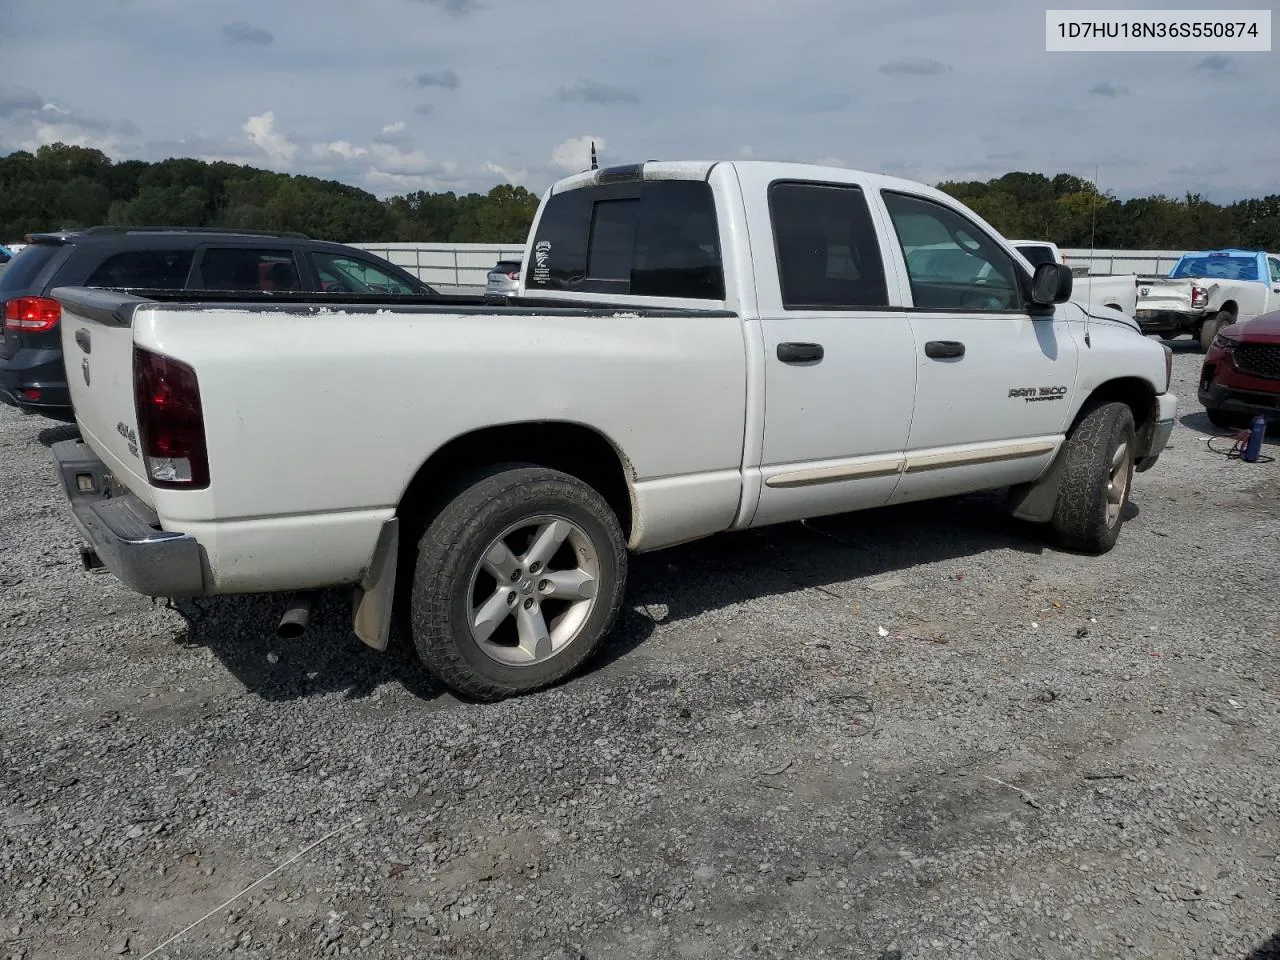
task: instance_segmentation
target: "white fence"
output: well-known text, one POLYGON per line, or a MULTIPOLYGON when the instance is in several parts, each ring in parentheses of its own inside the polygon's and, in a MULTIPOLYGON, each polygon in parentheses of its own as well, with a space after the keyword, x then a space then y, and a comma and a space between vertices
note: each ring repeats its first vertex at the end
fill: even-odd
MULTIPOLYGON (((369 243, 349 244, 377 255, 408 270, 423 280, 436 286, 468 289, 484 287, 487 272, 501 259, 522 259, 523 245, 457 244, 369 243)), ((1064 248, 1062 252, 1069 265, 1076 268, 1087 267, 1090 274, 1167 274, 1183 252, 1167 250, 1140 250, 1132 251, 1108 249, 1093 250, 1064 248)))
POLYGON ((1062 254, 1071 267, 1087 267, 1090 275, 1132 274, 1165 275, 1170 271, 1177 260, 1183 255, 1183 251, 1154 250, 1131 251, 1104 249, 1095 250, 1062 248, 1062 254))
POLYGON ((487 273, 501 259, 521 260, 525 251, 522 245, 455 244, 373 243, 352 243, 348 245, 373 253, 411 272, 427 283, 440 287, 479 288, 485 286, 487 273))
MULTIPOLYGON (((471 291, 485 286, 487 272, 501 259, 522 260, 524 245, 470 244, 358 243, 348 245, 370 252, 404 268, 434 286, 471 291)), ((1062 253, 1071 267, 1086 268, 1090 274, 1166 274, 1184 251, 1167 250, 1063 249, 1062 253)), ((15 253, 25 244, 15 243, 9 247, 15 253)))

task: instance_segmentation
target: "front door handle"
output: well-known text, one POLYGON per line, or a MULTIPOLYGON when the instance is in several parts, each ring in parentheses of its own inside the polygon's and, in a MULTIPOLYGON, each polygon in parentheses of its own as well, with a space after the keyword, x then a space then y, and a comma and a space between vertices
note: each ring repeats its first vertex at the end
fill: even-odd
POLYGON ((778 344, 776 353, 779 360, 785 363, 796 364, 815 363, 822 360, 824 356, 824 349, 822 345, 814 343, 798 342, 786 342, 778 344))
POLYGON ((89 331, 82 328, 76 331, 75 336, 75 341, 82 351, 87 354, 91 352, 91 343, 89 331))
POLYGON ((965 344, 955 341, 930 341, 925 344, 925 353, 927 357, 934 359, 961 358, 965 355, 965 344))

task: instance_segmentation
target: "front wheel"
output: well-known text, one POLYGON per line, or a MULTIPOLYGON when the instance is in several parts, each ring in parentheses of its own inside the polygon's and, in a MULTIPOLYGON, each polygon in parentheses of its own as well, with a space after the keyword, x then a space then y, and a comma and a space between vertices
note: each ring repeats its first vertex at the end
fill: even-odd
POLYGON ((1057 540, 1063 548, 1091 553, 1105 553, 1115 545, 1122 526, 1134 469, 1136 430, 1132 412, 1126 404, 1111 401, 1095 407, 1084 415, 1066 439, 1063 472, 1051 525, 1057 540))
POLYGON ((596 490, 570 475, 543 467, 506 465, 478 473, 435 517, 421 538, 412 586, 411 619, 414 644, 425 665, 449 688, 474 700, 493 701, 546 688, 574 674, 594 653, 615 622, 623 599, 627 569, 626 541, 616 515, 596 490))

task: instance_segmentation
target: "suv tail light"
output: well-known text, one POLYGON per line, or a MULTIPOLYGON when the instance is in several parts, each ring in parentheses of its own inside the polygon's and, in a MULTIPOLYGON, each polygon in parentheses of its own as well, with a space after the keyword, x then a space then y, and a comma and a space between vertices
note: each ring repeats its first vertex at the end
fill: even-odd
POLYGON ((48 332, 57 326, 61 317, 61 304, 56 300, 40 297, 18 297, 5 301, 3 319, 4 327, 9 330, 31 332, 48 332))
POLYGON ((510 271, 506 273, 507 278, 513 281, 518 281, 520 277, 520 273, 517 269, 517 271, 510 271))
POLYGON ((209 486, 209 470, 206 439, 199 388, 195 372, 188 364, 134 346, 134 389, 140 446, 149 481, 153 486, 174 489, 203 489, 209 486))
POLYGON ((1191 307, 1194 309, 1199 309, 1207 306, 1208 298, 1208 289, 1203 287, 1193 286, 1191 290, 1191 307))

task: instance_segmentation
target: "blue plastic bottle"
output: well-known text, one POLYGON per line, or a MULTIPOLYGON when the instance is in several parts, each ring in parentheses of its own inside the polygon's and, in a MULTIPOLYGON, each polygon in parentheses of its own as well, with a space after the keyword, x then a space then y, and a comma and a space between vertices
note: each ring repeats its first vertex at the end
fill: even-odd
POLYGON ((1245 462, 1254 463, 1260 458, 1262 444, 1266 431, 1266 418, 1260 414, 1253 418, 1248 439, 1240 458, 1245 462))

